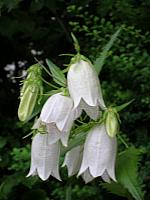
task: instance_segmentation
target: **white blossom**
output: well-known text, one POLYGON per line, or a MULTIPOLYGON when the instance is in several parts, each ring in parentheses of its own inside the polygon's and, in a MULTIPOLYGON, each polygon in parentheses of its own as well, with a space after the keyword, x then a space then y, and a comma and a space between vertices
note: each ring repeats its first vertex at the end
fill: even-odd
POLYGON ((31 164, 29 173, 28 173, 27 177, 37 175, 43 180, 47 180, 49 177, 51 175, 57 179, 60 180, 59 169, 59 159, 60 151, 59 142, 53 144, 49 144, 48 140, 49 140, 48 134, 43 134, 37 133, 33 138, 32 142, 31 155, 31 164))
POLYGON ((76 118, 77 114, 77 110, 75 109, 73 109, 73 102, 71 98, 67 96, 64 96, 60 93, 50 96, 44 105, 41 112, 40 117, 41 122, 44 123, 45 123, 47 131, 51 136, 51 143, 57 142, 56 141, 59 139, 61 139, 63 145, 66 146, 68 146, 67 145, 69 134, 75 118, 76 118))
POLYGON ((71 176, 75 175, 79 170, 81 165, 82 158, 83 152, 83 146, 79 146, 75 147, 66 153, 63 165, 62 166, 62 167, 67 166, 68 171, 68 175, 71 176))
MULTIPOLYGON (((62 167, 67 166, 68 172, 68 176, 72 176, 78 173, 79 170, 81 166, 83 154, 83 145, 79 145, 81 146, 77 146, 72 149, 66 153, 63 165, 62 166, 62 167)), ((83 181, 84 179, 85 183, 87 183, 93 180, 94 178, 90 173, 88 169, 82 174, 83 181)))
POLYGON ((113 138, 109 137, 106 131, 104 124, 98 126, 96 126, 92 129, 89 132, 85 142, 83 154, 83 158, 80 170, 78 175, 82 175, 88 169, 91 176, 95 178, 96 177, 101 176, 105 181, 109 182, 111 177, 114 181, 116 181, 115 174, 115 163, 117 147, 117 142, 116 137, 113 138))
POLYGON ((106 107, 102 96, 100 84, 98 77, 95 70, 94 70, 92 65, 86 61, 80 60, 80 61, 76 63, 71 65, 69 69, 67 77, 69 93, 72 98, 74 102, 74 108, 78 108, 78 107, 84 110, 92 119, 96 119, 98 117, 99 105, 103 110, 106 107), (92 111, 92 115, 91 113, 92 111))

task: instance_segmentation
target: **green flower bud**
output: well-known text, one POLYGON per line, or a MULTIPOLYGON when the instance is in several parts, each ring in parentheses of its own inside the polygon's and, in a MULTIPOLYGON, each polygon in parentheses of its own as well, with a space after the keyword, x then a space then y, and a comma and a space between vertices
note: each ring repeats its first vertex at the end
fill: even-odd
POLYGON ((109 108, 106 112, 106 117, 105 121, 107 134, 111 137, 115 137, 115 136, 117 133, 119 129, 119 119, 118 121, 119 117, 117 111, 113 108, 109 108))
POLYGON ((23 81, 23 85, 21 90, 20 93, 20 102, 18 110, 18 116, 20 121, 24 121, 28 120, 31 116, 37 102, 40 98, 40 95, 38 94, 41 94, 43 89, 42 85, 41 74, 41 66, 38 64, 34 64, 36 65, 33 65, 27 70, 28 74, 26 79, 23 81))

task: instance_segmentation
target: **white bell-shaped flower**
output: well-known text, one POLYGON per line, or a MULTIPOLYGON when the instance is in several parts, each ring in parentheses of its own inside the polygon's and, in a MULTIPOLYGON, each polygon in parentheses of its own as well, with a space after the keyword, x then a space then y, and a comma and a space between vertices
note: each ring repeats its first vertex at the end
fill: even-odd
POLYGON ((78 175, 82 175, 88 168, 89 171, 91 176, 95 178, 96 177, 101 176, 105 181, 110 182, 110 178, 116 181, 115 174, 115 165, 117 146, 117 142, 116 137, 112 138, 108 136, 104 123, 103 125, 96 126, 92 129, 89 132, 85 142, 83 154, 83 158, 80 170, 78 175))
POLYGON ((61 93, 57 93, 48 98, 48 99, 44 105, 42 109, 40 117, 41 121, 47 123, 45 124, 51 123, 55 123, 58 129, 61 131, 65 130, 66 132, 68 129, 67 122, 70 117, 70 115, 72 111, 73 106, 73 102, 71 98, 67 96, 62 95, 61 93))
POLYGON ((93 119, 96 119, 98 116, 98 108, 101 107, 101 109, 105 109, 105 107, 106 107, 102 96, 100 84, 98 77, 98 76, 92 65, 88 62, 83 60, 80 60, 80 61, 76 63, 71 65, 68 72, 67 79, 69 92, 74 102, 74 108, 80 107, 80 105, 84 111, 93 119), (93 114, 94 112, 94 116, 93 118, 93 114), (92 114, 89 113, 92 112, 92 114))
POLYGON ((75 147, 66 153, 63 165, 62 166, 62 167, 67 166, 68 172, 68 176, 72 176, 76 174, 79 170, 81 165, 83 152, 83 146, 78 146, 76 147, 75 147))
POLYGON ((46 124, 46 128, 49 134, 51 134, 51 143, 53 143, 57 141, 60 138, 64 146, 68 146, 67 145, 69 134, 75 118, 76 118, 77 114, 77 110, 75 109, 73 109, 73 101, 70 97, 62 95, 61 93, 57 93, 59 94, 55 94, 48 98, 48 99, 44 105, 41 112, 40 117, 41 122, 46 124))
POLYGON ((48 134, 43 134, 37 133, 33 138, 32 142, 31 155, 31 163, 30 170, 27 176, 27 177, 37 175, 43 180, 47 180, 49 177, 51 175, 57 179, 60 180, 59 169, 59 163, 60 149, 59 142, 53 144, 49 144, 48 140, 49 140, 48 134))
MULTIPOLYGON (((72 176, 78 173, 79 170, 81 166, 83 154, 83 145, 75 147, 66 153, 63 165, 62 166, 62 167, 67 166, 68 172, 68 176, 72 176)), ((94 178, 90 173, 88 168, 82 175, 83 181, 84 179, 85 183, 87 183, 93 180, 94 178)))

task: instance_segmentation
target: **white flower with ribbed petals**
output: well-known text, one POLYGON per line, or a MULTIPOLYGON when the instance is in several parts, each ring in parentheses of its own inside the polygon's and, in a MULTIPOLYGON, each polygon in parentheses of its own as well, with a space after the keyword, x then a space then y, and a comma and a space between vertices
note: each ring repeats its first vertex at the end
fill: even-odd
POLYGON ((57 179, 60 180, 59 169, 59 165, 60 147, 59 142, 53 144, 49 144, 48 139, 49 141, 49 137, 48 134, 43 134, 37 133, 33 138, 32 142, 31 155, 31 163, 30 170, 27 176, 27 177, 37 175, 43 180, 47 180, 49 177, 51 175, 57 179))
MULTIPOLYGON (((83 155, 83 145, 79 145, 81 146, 77 146, 71 149, 71 150, 66 153, 63 165, 62 166, 62 167, 66 166, 68 170, 68 176, 72 176, 78 173, 79 169, 80 169, 83 155)), ((82 174, 83 181, 84 179, 85 183, 87 183, 93 180, 95 178, 93 177, 92 177, 88 169, 82 174)))
POLYGON ((51 138, 52 139, 51 142, 52 143, 56 142, 60 138, 64 146, 67 146, 68 139, 71 128, 75 119, 77 115, 77 110, 75 109, 73 109, 73 101, 70 97, 62 95, 62 93, 57 93, 48 98, 42 109, 40 116, 40 119, 42 123, 45 123, 47 132, 52 135, 51 138))
POLYGON ((116 181, 115 174, 115 165, 117 146, 117 142, 116 137, 112 138, 108 136, 104 123, 100 125, 96 126, 90 130, 87 137, 84 145, 83 158, 80 170, 78 175, 82 175, 88 168, 89 171, 91 176, 95 178, 99 176, 101 176, 105 181, 110 182, 110 179, 116 181))
POLYGON ((79 171, 81 164, 83 152, 83 146, 78 146, 71 149, 71 150, 66 153, 63 165, 62 166, 62 167, 67 166, 68 172, 68 176, 72 176, 76 174, 79 171))
POLYGON ((102 96, 100 84, 98 77, 98 76, 92 65, 88 62, 83 60, 79 60, 81 61, 75 63, 70 66, 67 77, 68 87, 70 95, 72 98, 74 102, 74 108, 80 107, 81 106, 87 113, 92 119, 96 119, 98 116, 98 111, 100 106, 101 109, 105 109, 106 107, 102 96), (93 112, 95 112, 94 116, 93 117, 93 112), (89 113, 92 112, 92 114, 89 113))

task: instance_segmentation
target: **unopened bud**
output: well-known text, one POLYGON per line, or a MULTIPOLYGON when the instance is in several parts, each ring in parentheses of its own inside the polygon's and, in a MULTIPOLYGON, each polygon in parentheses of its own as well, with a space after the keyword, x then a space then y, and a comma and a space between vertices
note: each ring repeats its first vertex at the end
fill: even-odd
POLYGON ((110 108, 105 112, 107 112, 106 115, 106 119, 105 124, 106 122, 106 128, 107 134, 111 137, 115 137, 116 133, 117 134, 119 127, 118 114, 116 110, 112 108, 110 108))
POLYGON ((42 89, 41 72, 41 68, 39 64, 36 64, 32 66, 28 69, 28 75, 27 77, 24 81, 23 86, 20 93, 20 102, 18 110, 18 116, 20 121, 24 121, 28 120, 31 116, 32 114, 38 99, 39 99, 39 94, 42 93, 42 89))

